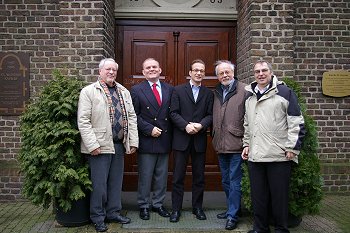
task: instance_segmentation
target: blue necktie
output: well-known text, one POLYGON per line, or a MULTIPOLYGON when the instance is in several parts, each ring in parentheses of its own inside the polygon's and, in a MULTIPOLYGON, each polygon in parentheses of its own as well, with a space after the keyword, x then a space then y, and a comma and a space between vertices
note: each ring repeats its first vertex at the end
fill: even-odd
POLYGON ((192 85, 192 91, 195 102, 196 102, 198 97, 199 91, 199 85, 198 87, 194 85, 192 85))

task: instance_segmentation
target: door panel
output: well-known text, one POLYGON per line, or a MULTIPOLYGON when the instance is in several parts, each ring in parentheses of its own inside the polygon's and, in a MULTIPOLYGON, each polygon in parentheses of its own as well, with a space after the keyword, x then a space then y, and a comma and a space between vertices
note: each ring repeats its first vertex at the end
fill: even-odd
POLYGON ((166 32, 160 32, 156 33, 152 32, 124 31, 124 36, 123 53, 124 57, 122 66, 123 78, 122 82, 129 90, 133 84, 134 85, 143 81, 142 66, 143 61, 147 58, 152 57, 159 61, 160 65, 162 69, 162 75, 161 79, 173 85, 174 73, 174 68, 172 60, 174 56, 174 52, 173 43, 169 45, 169 41, 172 40, 172 33, 166 32))
MULTIPOLYGON (((212 89, 217 83, 214 67, 214 63, 220 59, 230 60, 235 63, 235 56, 236 52, 233 46, 235 43, 235 24, 232 22, 205 22, 183 21, 132 21, 122 20, 117 22, 117 55, 116 59, 120 66, 118 73, 118 82, 120 82, 129 89, 134 85, 144 80, 142 73, 142 62, 147 58, 152 57, 159 61, 162 71, 161 78, 162 80, 175 86, 189 81, 189 75, 190 63, 195 59, 202 59, 206 65, 206 76, 202 84, 212 89)), ((212 146, 209 131, 208 132, 208 139, 205 174, 206 190, 221 190, 221 178, 217 156, 212 146)), ((125 156, 124 190, 133 191, 137 191, 137 159, 136 154, 125 156)), ((170 153, 169 163, 168 190, 171 190, 172 183, 173 158, 170 153)), ((185 182, 185 190, 191 190, 191 167, 189 164, 187 171, 185 182)))
POLYGON ((188 74, 190 67, 190 63, 195 59, 200 58, 205 62, 206 66, 206 76, 204 79, 203 84, 208 87, 213 88, 217 83, 217 79, 215 74, 214 65, 217 60, 222 59, 229 60, 228 37, 229 32, 222 32, 184 32, 180 34, 179 41, 179 47, 178 51, 179 61, 179 73, 183 75, 178 76, 177 84, 188 82, 190 78, 188 74))

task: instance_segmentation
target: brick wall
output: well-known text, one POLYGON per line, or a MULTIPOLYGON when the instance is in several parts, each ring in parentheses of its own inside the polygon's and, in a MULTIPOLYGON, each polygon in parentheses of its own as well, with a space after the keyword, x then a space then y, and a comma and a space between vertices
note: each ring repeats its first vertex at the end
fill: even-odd
POLYGON ((105 57, 114 57, 114 18, 113 14, 114 4, 114 0, 96 1, 87 0, 83 1, 60 1, 59 30, 59 63, 56 67, 62 69, 63 73, 67 75, 81 76, 90 82, 96 81, 96 75, 98 75, 98 70, 96 69, 100 60, 105 57))
POLYGON ((251 20, 250 7, 252 0, 239 0, 237 3, 238 14, 237 35, 237 74, 239 74, 239 79, 244 80, 248 83, 251 76, 251 64, 252 62, 250 56, 251 33, 250 28, 251 20))
MULTIPOLYGON (((114 57, 114 28, 114 0, 61 1, 57 0, 10 0, 0 5, 0 50, 4 52, 24 52, 30 54, 30 97, 34 98, 46 82, 52 78, 51 72, 56 68, 68 75, 78 75, 88 81, 96 81, 98 62, 104 57, 114 57)), ((0 116, 0 200, 17 200, 21 198, 20 189, 22 181, 16 161, 16 157, 20 147, 19 116, 0 116)))
POLYGON ((324 72, 332 70, 350 70, 350 1, 346 0, 314 1, 303 0, 305 1, 295 1, 295 31, 294 52, 295 60, 295 78, 301 83, 303 95, 307 98, 308 113, 313 116, 317 123, 319 133, 318 134, 320 143, 319 156, 322 163, 322 172, 324 175, 325 182, 324 191, 345 191, 350 192, 350 144, 349 140, 350 136, 350 97, 340 98, 328 97, 323 95, 321 86, 322 76, 324 72))
MULTIPOLYGON (((4 52, 14 51, 12 52, 20 51, 30 54, 30 90, 31 96, 35 96, 45 82, 50 78, 50 74, 57 60, 52 58, 58 57, 59 34, 58 36, 58 19, 59 9, 57 5, 58 1, 48 1, 38 4, 37 1, 26 1, 35 3, 22 4, 24 1, 14 0, 0 5, 0 50, 4 52)), ((15 160, 20 146, 19 125, 17 116, 0 116, 0 160, 15 160)))
POLYGON ((294 13, 294 0, 272 0, 268 1, 262 0, 254 1, 238 1, 238 8, 240 12, 238 18, 239 31, 238 34, 238 53, 243 49, 242 57, 238 56, 238 74, 242 75, 241 79, 247 83, 252 81, 252 64, 257 60, 262 58, 273 64, 274 73, 279 77, 284 76, 294 76, 294 70, 293 47, 294 27, 293 15, 294 13))

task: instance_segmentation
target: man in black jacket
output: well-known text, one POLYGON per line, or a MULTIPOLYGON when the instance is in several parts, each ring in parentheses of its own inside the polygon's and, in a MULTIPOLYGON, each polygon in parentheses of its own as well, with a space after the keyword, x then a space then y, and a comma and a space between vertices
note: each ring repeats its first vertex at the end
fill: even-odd
POLYGON ((175 87, 172 97, 170 111, 171 118, 174 125, 173 144, 174 166, 173 180, 172 201, 172 212, 170 218, 170 222, 178 222, 180 218, 184 192, 184 182, 189 154, 191 154, 193 183, 192 184, 192 202, 193 212, 198 220, 205 220, 206 216, 202 208, 204 188, 204 179, 205 157, 207 142, 207 128, 211 125, 212 121, 213 92, 201 84, 202 80, 205 75, 205 63, 201 60, 194 60, 191 64, 191 70, 188 72, 191 78, 189 82, 175 87))

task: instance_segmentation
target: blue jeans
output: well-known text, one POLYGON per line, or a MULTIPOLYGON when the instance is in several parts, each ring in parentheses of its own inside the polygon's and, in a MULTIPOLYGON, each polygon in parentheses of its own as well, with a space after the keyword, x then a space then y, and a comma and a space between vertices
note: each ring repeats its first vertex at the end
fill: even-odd
POLYGON ((227 210, 226 215, 228 219, 232 219, 237 222, 238 218, 238 211, 240 210, 241 198, 241 186, 242 172, 241 168, 242 160, 240 153, 231 153, 229 154, 219 154, 219 164, 221 172, 222 178, 222 184, 224 191, 226 195, 227 203, 227 210))

